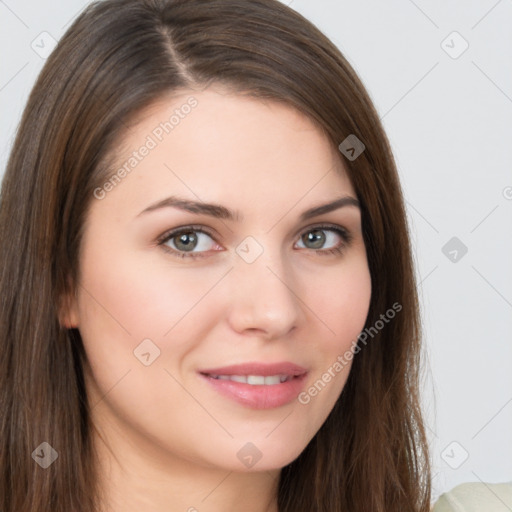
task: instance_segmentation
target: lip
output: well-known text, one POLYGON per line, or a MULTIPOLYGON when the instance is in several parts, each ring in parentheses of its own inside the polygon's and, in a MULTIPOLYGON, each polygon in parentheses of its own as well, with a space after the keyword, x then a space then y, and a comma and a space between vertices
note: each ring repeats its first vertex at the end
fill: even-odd
POLYGON ((301 366, 288 362, 270 364, 254 362, 201 370, 198 371, 199 376, 220 394, 247 407, 255 409, 270 409, 285 405, 295 400, 303 388, 308 371, 301 366), (279 384, 269 385, 254 385, 227 380, 214 379, 211 375, 258 375, 262 376, 281 375, 291 375, 292 379, 279 384))
POLYGON ((283 362, 268 364, 269 363, 249 362, 248 363, 238 364, 223 367, 200 370, 199 373, 213 375, 257 375, 268 376, 282 374, 297 376, 302 375, 308 371, 304 368, 290 362, 283 362))

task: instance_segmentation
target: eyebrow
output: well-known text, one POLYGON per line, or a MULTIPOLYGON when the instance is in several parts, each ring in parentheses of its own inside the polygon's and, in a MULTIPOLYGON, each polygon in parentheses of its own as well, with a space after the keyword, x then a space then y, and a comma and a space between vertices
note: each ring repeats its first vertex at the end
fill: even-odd
MULTIPOLYGON (((171 207, 197 214, 202 214, 221 219, 239 222, 243 219, 243 215, 238 211, 234 211, 224 206, 213 203, 207 203, 200 201, 195 201, 175 196, 170 196, 151 205, 139 213, 137 217, 143 214, 151 212, 162 208, 171 207)), ((343 196, 328 203, 316 206, 304 211, 301 215, 299 220, 302 221, 333 211, 346 206, 351 206, 360 208, 360 204, 358 200, 350 196, 343 196)))

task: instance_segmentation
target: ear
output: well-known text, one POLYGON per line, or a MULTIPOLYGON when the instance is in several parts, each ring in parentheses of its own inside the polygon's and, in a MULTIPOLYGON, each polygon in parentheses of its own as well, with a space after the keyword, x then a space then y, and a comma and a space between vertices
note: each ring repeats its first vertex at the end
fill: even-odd
POLYGON ((64 328, 69 329, 78 327, 79 321, 77 298, 76 293, 67 293, 62 296, 60 301, 58 314, 59 320, 60 325, 64 328))

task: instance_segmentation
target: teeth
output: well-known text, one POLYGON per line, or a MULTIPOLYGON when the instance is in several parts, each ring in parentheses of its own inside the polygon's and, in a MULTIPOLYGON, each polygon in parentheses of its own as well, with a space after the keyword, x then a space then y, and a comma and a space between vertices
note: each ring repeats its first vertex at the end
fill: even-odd
MULTIPOLYGON (((263 376, 255 376, 249 375, 251 376, 247 376, 247 383, 253 385, 265 385, 266 378, 263 376)), ((267 382, 267 384, 274 384, 274 382, 267 382)), ((270 380, 273 377, 269 377, 270 380)), ((279 379, 278 377, 278 382, 276 383, 279 383, 279 379)))
POLYGON ((275 385, 291 380, 292 377, 287 375, 261 376, 253 375, 244 376, 246 375, 211 375, 213 378, 221 380, 229 380, 241 383, 244 383, 252 385, 275 385))

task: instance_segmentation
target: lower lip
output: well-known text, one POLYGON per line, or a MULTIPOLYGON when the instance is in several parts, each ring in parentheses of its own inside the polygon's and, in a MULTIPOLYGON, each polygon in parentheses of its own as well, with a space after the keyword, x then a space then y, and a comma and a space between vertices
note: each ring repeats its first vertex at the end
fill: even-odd
POLYGON ((295 377, 288 381, 279 384, 271 385, 254 385, 227 380, 216 379, 207 375, 201 374, 199 375, 208 382, 217 391, 221 394, 241 404, 254 409, 269 409, 279 407, 289 403, 296 399, 304 385, 305 378, 307 374, 295 377))

